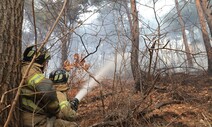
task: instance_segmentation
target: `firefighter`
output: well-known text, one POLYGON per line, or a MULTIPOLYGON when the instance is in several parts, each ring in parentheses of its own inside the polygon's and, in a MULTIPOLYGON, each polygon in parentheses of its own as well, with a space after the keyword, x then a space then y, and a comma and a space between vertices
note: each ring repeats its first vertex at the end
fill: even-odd
POLYGON ((47 126, 48 122, 52 120, 58 113, 60 111, 59 102, 57 98, 55 89, 51 80, 47 78, 43 75, 44 70, 47 65, 49 58, 50 60, 50 55, 46 48, 42 48, 38 53, 37 50, 37 46, 33 45, 26 48, 23 54, 22 70, 21 68, 22 75, 26 75, 24 74, 27 73, 24 84, 21 90, 20 99, 22 105, 21 107, 24 124, 25 127, 37 127, 35 126, 43 127, 47 126), (34 56, 35 54, 36 56, 35 60, 30 69, 28 72, 26 72, 28 67, 29 67, 30 63, 34 56))
POLYGON ((78 108, 79 100, 75 98, 76 99, 72 99, 74 100, 70 102, 67 98, 67 92, 69 89, 68 85, 67 84, 69 77, 69 75, 67 71, 63 69, 56 69, 56 70, 51 72, 49 76, 49 80, 50 78, 53 82, 57 92, 57 95, 59 102, 60 107, 59 118, 70 121, 73 121, 76 115, 76 112, 78 108))

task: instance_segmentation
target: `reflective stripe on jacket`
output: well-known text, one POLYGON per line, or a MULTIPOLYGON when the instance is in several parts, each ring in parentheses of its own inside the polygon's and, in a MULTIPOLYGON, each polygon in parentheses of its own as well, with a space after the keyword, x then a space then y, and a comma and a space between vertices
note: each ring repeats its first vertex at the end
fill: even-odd
POLYGON ((25 108, 31 112, 35 113, 38 114, 36 113, 41 114, 45 114, 43 109, 39 107, 31 100, 24 97, 22 99, 22 103, 25 108))
MULTIPOLYGON (((30 80, 34 75, 39 74, 43 75, 42 70, 41 71, 42 66, 36 63, 33 63, 29 71, 28 72, 26 77, 24 78, 26 78, 25 83, 26 84, 28 84, 30 80)), ((25 62, 23 62, 22 69, 21 70, 22 76, 25 74, 29 65, 29 63, 25 62)))
POLYGON ((40 83, 42 79, 43 80, 45 78, 43 74, 35 74, 29 79, 28 84, 29 85, 34 86, 34 85, 39 83, 39 81, 40 83))
POLYGON ((74 120, 75 115, 76 117, 76 112, 73 110, 72 109, 68 100, 67 99, 66 94, 63 93, 59 91, 57 91, 57 97, 59 101, 60 105, 59 119, 60 118, 67 120, 74 120))
POLYGON ((60 109, 62 109, 66 107, 70 107, 70 103, 66 100, 64 101, 63 101, 59 103, 60 107, 60 109))
MULTIPOLYGON (((21 90, 21 96, 23 108, 32 111, 30 112, 41 111, 40 109, 42 109, 44 113, 49 115, 50 116, 54 115, 59 112, 59 103, 57 98, 55 88, 54 90, 52 81, 44 77, 44 76, 41 69, 42 66, 38 64, 34 63, 27 74, 24 86, 21 90)), ((29 63, 23 63, 22 70, 22 75, 24 75, 29 65, 29 63)), ((41 113, 43 112, 39 112, 37 113, 41 113)))

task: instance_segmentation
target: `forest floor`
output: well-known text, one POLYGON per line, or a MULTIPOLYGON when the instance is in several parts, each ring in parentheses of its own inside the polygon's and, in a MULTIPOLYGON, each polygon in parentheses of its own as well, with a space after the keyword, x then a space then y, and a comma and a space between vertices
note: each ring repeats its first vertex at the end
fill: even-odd
MULTIPOLYGON (((140 93, 133 93, 133 82, 128 80, 120 82, 114 84, 112 80, 106 80, 102 82, 103 87, 97 87, 90 92, 80 103, 77 116, 76 121, 81 127, 108 127, 112 126, 125 127, 212 127, 212 77, 204 75, 197 75, 177 74, 173 76, 168 76, 158 79, 154 87, 146 96, 140 93)), ((74 94, 74 88, 71 94, 74 94)), ((150 81, 149 85, 153 84, 150 81)), ((75 92, 77 91, 75 88, 75 92)))

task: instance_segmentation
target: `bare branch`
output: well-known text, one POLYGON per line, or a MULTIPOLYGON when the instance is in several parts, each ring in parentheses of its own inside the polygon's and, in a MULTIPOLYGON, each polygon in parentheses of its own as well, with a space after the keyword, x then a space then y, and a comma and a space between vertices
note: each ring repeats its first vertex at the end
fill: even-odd
POLYGON ((84 57, 81 61, 83 61, 89 56, 95 53, 96 51, 97 53, 97 51, 99 47, 101 42, 101 37, 95 51, 93 52, 90 53, 84 57))
POLYGON ((84 43, 82 36, 81 36, 77 33, 74 31, 73 31, 80 39, 84 48, 85 49, 87 54, 89 54, 89 53, 84 43))

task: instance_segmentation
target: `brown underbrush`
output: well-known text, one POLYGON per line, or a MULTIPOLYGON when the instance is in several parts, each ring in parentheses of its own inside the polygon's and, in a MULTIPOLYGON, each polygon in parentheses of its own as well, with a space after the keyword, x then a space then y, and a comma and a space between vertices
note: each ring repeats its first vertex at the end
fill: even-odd
POLYGON ((80 103, 77 117, 76 122, 82 127, 140 127, 212 127, 212 78, 208 76, 204 75, 195 75, 177 74, 179 75, 174 75, 160 78, 148 94, 149 95, 144 95, 141 93, 133 93, 133 82, 129 80, 121 82, 121 81, 115 83, 111 80, 104 80, 102 83, 102 87, 97 87, 92 90, 80 103))

